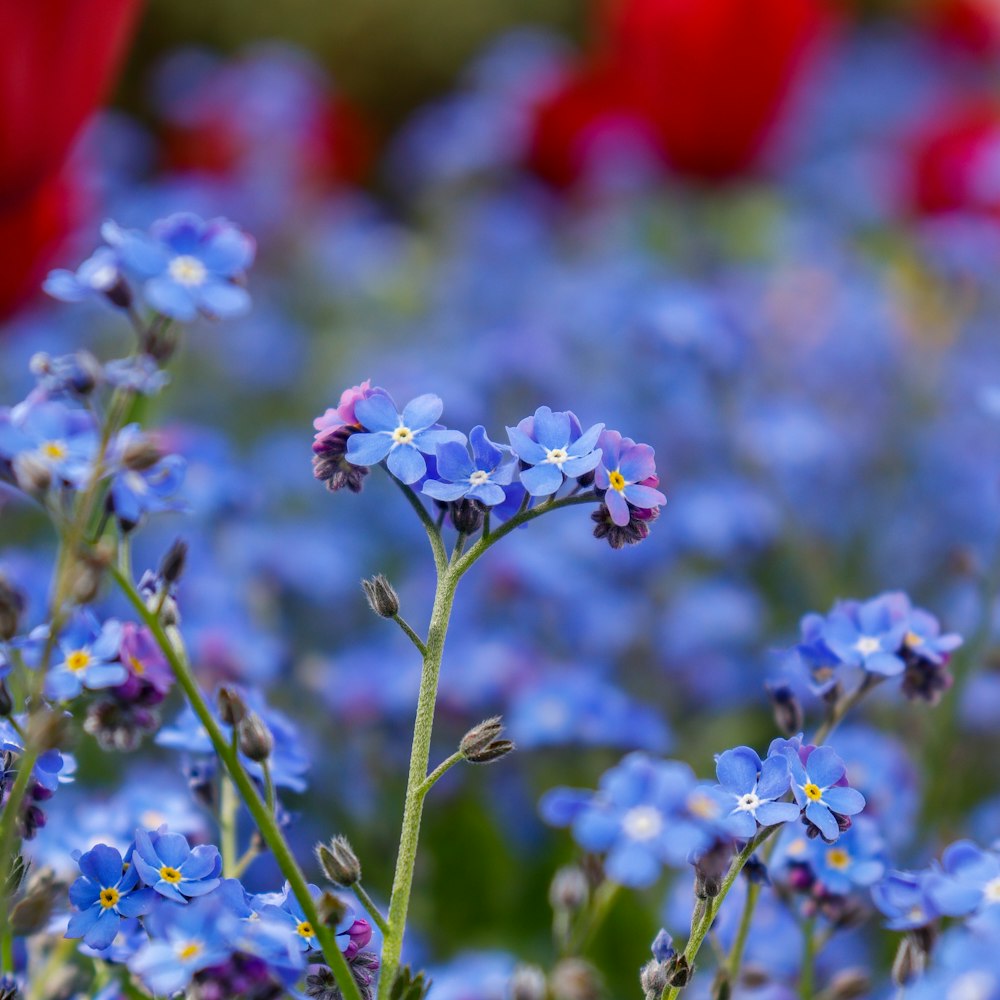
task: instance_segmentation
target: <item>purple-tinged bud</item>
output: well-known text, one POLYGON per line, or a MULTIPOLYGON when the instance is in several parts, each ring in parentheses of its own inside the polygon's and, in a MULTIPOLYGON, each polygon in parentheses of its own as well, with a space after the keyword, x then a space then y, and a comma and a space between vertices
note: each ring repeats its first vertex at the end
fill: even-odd
POLYGON ((159 712, 145 705, 124 702, 115 697, 98 698, 88 707, 84 722, 84 730, 95 738, 102 749, 117 752, 131 752, 138 748, 144 736, 157 730, 160 724, 159 712))
POLYGON ((775 724, 778 730, 783 736, 790 737, 802 731, 804 724, 804 713, 800 702, 791 687, 785 684, 768 684, 767 689, 771 700, 775 724))
POLYGON ((648 537, 650 529, 649 525, 660 515, 658 509, 638 510, 630 507, 630 518, 627 525, 621 526, 615 524, 606 505, 602 503, 590 516, 595 525, 593 532, 595 538, 606 540, 613 550, 618 550, 627 545, 637 544, 648 537))
POLYGON ((0 574, 0 641, 10 641, 18 632, 25 605, 25 598, 21 591, 12 585, 4 576, 0 574))
POLYGON ((383 618, 391 619, 399 614, 400 606, 398 595, 388 580, 384 575, 380 574, 362 581, 362 588, 364 592, 369 606, 372 611, 383 618))
POLYGON ((251 712, 240 721, 238 728, 238 743, 240 751, 250 760, 259 763, 266 761, 271 755, 274 745, 274 738, 268 726, 258 714, 251 712))
POLYGON ((348 946, 344 951, 345 957, 350 961, 370 942, 373 935, 372 928, 367 920, 359 918, 354 920, 346 932, 350 942, 348 946))
POLYGON ((478 532, 483 527, 485 512, 485 508, 477 500, 461 499, 451 504, 450 513, 452 524, 458 532, 468 535, 478 532))
POLYGON ((160 564, 159 575, 163 582, 168 586, 177 582, 182 575, 185 567, 188 550, 188 544, 181 539, 176 539, 165 554, 160 564))
POLYGON ((342 887, 349 887, 361 881, 362 873, 358 857, 346 837, 337 834, 329 844, 317 844, 315 850, 317 858, 324 873, 331 882, 342 887))
POLYGON ((558 963, 552 973, 550 983, 553 1000, 599 1000, 602 990, 600 979, 596 971, 589 963, 577 958, 567 958, 558 963))
POLYGON ((687 986, 693 974, 694 967, 689 964, 687 959, 683 954, 679 954, 672 960, 668 984, 673 988, 683 988, 687 986))
POLYGON ((239 725, 247 715, 248 710, 242 695, 234 688, 227 686, 222 686, 218 691, 216 698, 220 719, 225 725, 232 726, 239 725))
POLYGON ((466 755, 466 760, 474 764, 487 764, 498 760, 512 752, 516 749, 515 742, 508 740, 496 740, 477 753, 466 755))
POLYGON ((700 899, 711 899, 719 895, 723 878, 729 866, 732 850, 732 844, 726 841, 716 841, 711 848, 699 857, 694 863, 695 875, 695 895, 700 899))
POLYGON ((483 752, 502 732, 504 727, 500 716, 494 716, 481 722, 467 732, 460 741, 459 748, 460 752, 468 757, 483 752))
POLYGON ((586 903, 589 896, 589 883, 586 875, 579 866, 571 865, 558 870, 552 880, 549 891, 549 900, 552 907, 556 912, 573 913, 578 912, 586 903))
POLYGON ((545 1000, 547 993, 547 984, 544 972, 536 966, 526 965, 520 965, 511 976, 508 989, 510 1000, 545 1000))

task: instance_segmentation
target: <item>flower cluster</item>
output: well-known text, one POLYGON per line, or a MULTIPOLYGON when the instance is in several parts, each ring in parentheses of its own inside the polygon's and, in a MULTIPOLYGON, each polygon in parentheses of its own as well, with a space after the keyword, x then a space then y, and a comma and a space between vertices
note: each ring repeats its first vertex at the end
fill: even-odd
POLYGON ((606 855, 605 868, 610 879, 628 886, 648 886, 658 878, 662 867, 697 866, 711 856, 713 864, 729 856, 738 843, 751 841, 760 831, 802 819, 808 836, 833 844, 851 825, 851 819, 865 807, 864 796, 848 785, 843 762, 830 748, 807 745, 799 738, 773 741, 764 760, 750 747, 735 747, 717 756, 716 764, 717 784, 698 781, 687 765, 635 752, 603 776, 596 792, 563 788, 549 791, 541 802, 542 817, 555 826, 570 826, 578 843, 587 850, 606 855))
POLYGON ((825 617, 814 613, 803 617, 798 652, 810 671, 815 685, 820 692, 831 690, 845 669, 855 668, 877 678, 902 677, 902 689, 908 698, 919 698, 935 704, 952 683, 948 663, 951 653, 961 645, 962 639, 957 634, 942 633, 938 620, 929 612, 913 606, 905 593, 889 592, 865 601, 848 600, 838 602, 825 617))
MULTIPOLYGON (((140 828, 124 853, 102 842, 77 857, 81 875, 69 889, 75 911, 68 922, 66 937, 77 938, 107 961, 126 965, 155 994, 173 995, 197 982, 200 996, 273 997, 299 979, 308 962, 320 961, 316 932, 286 885, 280 892, 248 894, 237 879, 221 877, 222 858, 214 845, 191 846, 185 837, 162 828, 153 831, 140 828)), ((332 895, 328 916, 336 923, 342 951, 367 998, 379 963, 375 954, 364 950, 373 936, 368 921, 356 918, 347 903, 332 895)), ((321 898, 318 887, 309 887, 315 900, 321 898)))
MULTIPOLYGON (((18 818, 19 835, 28 841, 46 824, 46 815, 43 807, 61 785, 73 782, 76 769, 76 761, 72 754, 52 748, 41 753, 32 765, 31 776, 18 818)), ((23 731, 27 718, 23 715, 12 720, 0 719, 0 815, 6 807, 10 791, 19 771, 20 761, 25 751, 23 731)))
POLYGON ((666 498, 658 489, 653 449, 596 423, 585 430, 575 414, 543 406, 506 430, 509 444, 493 442, 481 424, 467 435, 437 423, 444 409, 440 398, 431 394, 419 396, 399 410, 389 393, 367 381, 342 393, 339 403, 314 421, 314 475, 331 489, 359 491, 370 468, 381 463, 402 483, 437 502, 448 513, 454 526, 465 534, 478 530, 487 509, 504 518, 562 495, 589 498, 601 505, 594 515, 596 537, 606 538, 614 548, 643 540, 666 498))

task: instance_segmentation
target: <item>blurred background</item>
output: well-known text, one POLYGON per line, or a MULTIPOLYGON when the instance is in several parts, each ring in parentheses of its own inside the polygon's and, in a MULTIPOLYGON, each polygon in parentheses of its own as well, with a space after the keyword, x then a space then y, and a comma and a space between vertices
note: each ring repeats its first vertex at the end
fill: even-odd
MULTIPOLYGON (((1000 4, 995 0, 606 0, 456 0, 339 2, 0 0, 0 399, 13 403, 27 393, 34 352, 125 352, 129 330, 109 308, 45 303, 38 289, 48 267, 76 265, 96 243, 103 218, 139 228, 174 210, 229 217, 258 238, 249 318, 193 328, 149 419, 187 460, 186 514, 155 519, 137 538, 136 566, 151 564, 178 533, 193 547, 180 598, 185 630, 204 685, 231 679, 260 688, 292 720, 287 739, 309 791, 287 794, 303 858, 315 839, 347 831, 361 855, 370 892, 387 895, 419 668, 409 645, 367 612, 357 581, 377 571, 391 576, 415 625, 429 613, 431 569, 421 530, 389 485, 372 477, 361 497, 328 494, 310 475, 311 420, 367 376, 404 401, 423 391, 441 394, 449 427, 485 423, 492 436, 544 403, 654 444, 668 504, 644 545, 612 553, 577 509, 509 539, 466 580, 444 666, 437 753, 444 757, 473 722, 503 712, 521 752, 493 769, 452 773, 434 794, 414 899, 412 957, 435 968, 434 1000, 495 1000, 516 958, 552 964, 548 879, 575 848, 537 818, 537 798, 556 783, 589 786, 628 749, 672 754, 710 777, 713 752, 744 741, 763 748, 773 734, 764 682, 787 679, 819 715, 792 649, 800 616, 841 599, 901 588, 967 637, 953 689, 936 710, 883 695, 836 743, 873 807, 892 865, 920 864, 954 835, 1000 835, 1000 660, 992 654, 998 569, 1000 161, 1000 4)), ((130 756, 81 743, 79 784, 54 802, 36 850, 57 866, 104 834, 161 816, 179 829, 212 837, 210 818, 189 798, 172 703, 160 734, 130 756)), ((622 898, 590 951, 613 997, 637 996, 636 973, 661 922, 682 935, 667 885, 622 898)), ((31 614, 42 619, 49 540, 39 515, 0 492, 1 568, 33 595, 31 614)), ((891 943, 858 932, 819 959, 824 978, 851 962, 883 970, 891 943)), ((277 875, 265 858, 250 871, 254 887, 272 886, 277 875)), ((774 984, 795 974, 770 957, 774 984)))

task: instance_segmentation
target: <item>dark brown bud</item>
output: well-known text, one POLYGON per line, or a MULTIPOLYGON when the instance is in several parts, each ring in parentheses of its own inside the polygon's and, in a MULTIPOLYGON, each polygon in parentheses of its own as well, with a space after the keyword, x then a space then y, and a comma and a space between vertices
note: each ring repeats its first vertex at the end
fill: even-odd
POLYGON ((398 615, 400 608, 398 596, 386 577, 380 574, 362 581, 362 587, 371 610, 382 617, 391 619, 398 615))
POLYGON ((320 843, 316 847, 316 856, 324 873, 329 880, 339 886, 348 887, 360 882, 362 873, 359 860, 346 837, 338 834, 328 845, 320 843))
POLYGON ((10 716, 14 709, 14 703, 10 692, 4 680, 0 678, 0 718, 6 718, 10 716))
POLYGON ((792 736, 801 732, 804 725, 804 714, 801 704, 789 685, 784 684, 768 685, 768 691, 772 706, 775 724, 779 732, 785 736, 792 736))
POLYGON ((19 488, 29 495, 38 496, 45 493, 52 484, 52 474, 50 468, 40 459, 28 451, 17 456, 13 459, 12 466, 15 480, 19 488))
POLYGON ((333 893, 324 891, 317 902, 317 910, 319 918, 324 925, 331 927, 335 927, 341 923, 347 914, 347 906, 343 900, 333 893))
POLYGON ((272 753, 274 742, 273 736, 269 728, 262 718, 255 713, 251 712, 240 721, 238 728, 238 743, 240 751, 249 759, 259 763, 267 760, 272 753))
POLYGON ((514 742, 509 740, 496 740, 488 745, 481 751, 473 755, 467 753, 466 758, 470 763, 479 764, 486 764, 498 760, 512 752, 516 749, 514 742))
POLYGON ((163 457, 163 453, 157 444, 148 436, 140 435, 128 443, 122 453, 122 462, 125 467, 134 471, 147 471, 158 463, 163 457))
POLYGON ((479 502, 474 500, 463 499, 451 504, 451 520, 456 530, 463 534, 472 534, 480 530, 484 522, 485 508, 479 502))
POLYGON ((0 641, 10 641, 18 632, 25 605, 24 595, 8 581, 4 576, 0 575, 0 641))
POLYGON ((469 757, 482 752, 495 740, 499 737, 503 730, 502 717, 494 716, 481 722, 466 733, 461 740, 459 746, 460 752, 469 757))
POLYGON ((247 707, 240 693, 236 689, 223 685, 219 690, 217 696, 217 705, 221 721, 225 724, 231 726, 238 725, 245 717, 247 713, 247 707))
POLYGON ((187 542, 177 538, 172 544, 161 561, 159 575, 166 585, 174 584, 181 576, 185 566, 188 549, 187 542))
POLYGON ((672 959, 669 981, 669 985, 674 988, 684 988, 689 983, 695 968, 689 964, 687 959, 683 954, 679 954, 672 959))

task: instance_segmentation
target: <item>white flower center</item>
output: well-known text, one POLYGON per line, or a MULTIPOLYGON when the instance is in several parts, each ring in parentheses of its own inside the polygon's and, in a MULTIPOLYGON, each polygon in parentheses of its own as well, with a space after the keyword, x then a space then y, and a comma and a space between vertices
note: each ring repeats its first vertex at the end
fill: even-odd
POLYGON ((753 812, 761 805, 761 801, 755 793, 751 792, 739 797, 736 808, 738 811, 753 812))
POLYGON ((118 271, 112 264, 107 264, 98 268, 91 276, 90 283, 93 288, 103 291, 108 289, 115 284, 118 276, 118 271))
POLYGON ((627 812, 623 818, 622 826, 625 833, 631 840, 644 841, 654 838, 659 835, 663 827, 663 819, 659 811, 651 806, 637 806, 627 812))
POLYGON ((564 448, 556 448, 552 449, 546 449, 546 457, 545 462, 549 464, 553 464, 561 467, 563 463, 567 461, 569 457, 567 450, 564 448))
POLYGON ((482 485, 488 482, 490 477, 490 473, 483 470, 475 470, 469 478, 469 482, 474 486, 482 485))
POLYGON ((863 656, 868 656, 877 652, 882 648, 879 639, 869 636, 860 636, 853 647, 863 656))
POLYGON ((1000 877, 997 877, 986 883, 983 889, 984 899, 989 903, 1000 903, 1000 877))
POLYGON ((168 272, 173 280, 182 285, 190 287, 201 285, 207 277, 207 270, 201 261, 190 255, 178 255, 171 260, 168 266, 168 272))
POLYGON ((393 431, 392 435, 393 441, 397 444, 408 444, 412 442, 414 434, 410 428, 403 426, 399 426, 393 431))

